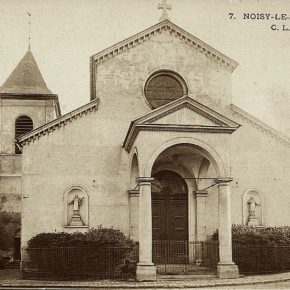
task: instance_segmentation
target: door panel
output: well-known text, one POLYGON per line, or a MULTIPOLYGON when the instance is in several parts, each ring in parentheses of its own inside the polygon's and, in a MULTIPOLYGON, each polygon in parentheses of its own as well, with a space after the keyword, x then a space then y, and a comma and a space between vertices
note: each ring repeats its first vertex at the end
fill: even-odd
POLYGON ((188 195, 186 183, 184 181, 178 174, 168 171, 161 171, 156 175, 155 183, 152 187, 152 235, 153 241, 159 241, 153 244, 153 261, 158 264, 163 263, 184 263, 187 258, 187 246, 186 241, 188 241, 188 195))

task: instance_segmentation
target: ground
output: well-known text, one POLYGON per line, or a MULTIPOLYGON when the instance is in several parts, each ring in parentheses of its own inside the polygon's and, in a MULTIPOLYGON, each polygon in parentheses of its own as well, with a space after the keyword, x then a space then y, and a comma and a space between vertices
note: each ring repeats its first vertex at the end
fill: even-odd
POLYGON ((0 289, 9 289, 13 288, 24 289, 32 289, 30 288, 39 289, 45 287, 52 289, 68 288, 73 289, 106 289, 110 288, 119 289, 136 289, 140 288, 145 289, 178 289, 182 288, 193 289, 211 289, 215 288, 220 289, 290 289, 290 273, 286 273, 270 275, 250 276, 242 278, 225 280, 212 278, 207 280, 208 279, 184 279, 179 281, 161 280, 154 282, 131 282, 109 281, 47 281, 25 280, 19 280, 19 270, 15 269, 6 269, 4 270, 0 270, 0 289), (246 283, 248 285, 241 285, 246 283))

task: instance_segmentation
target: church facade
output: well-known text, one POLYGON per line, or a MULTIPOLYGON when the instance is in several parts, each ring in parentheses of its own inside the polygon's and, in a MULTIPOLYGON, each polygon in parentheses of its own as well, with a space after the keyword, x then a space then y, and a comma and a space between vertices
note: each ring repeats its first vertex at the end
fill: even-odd
MULTIPOLYGON (((289 196, 290 181, 289 174, 290 161, 285 157, 290 149, 290 140, 280 133, 233 104, 231 93, 231 76, 238 63, 203 42, 165 18, 157 24, 91 57, 91 100, 83 106, 60 117, 56 98, 36 100, 49 105, 49 109, 56 118, 48 117, 34 126, 32 131, 18 137, 16 144, 22 151, 21 179, 22 183, 22 247, 26 247, 27 241, 37 234, 44 232, 65 231, 69 232, 84 231, 100 225, 119 229, 132 239, 139 242, 139 263, 137 269, 137 278, 141 280, 151 280, 156 278, 156 268, 152 261, 152 240, 187 241, 204 241, 218 229, 220 260, 218 266, 218 277, 238 277, 238 269, 232 260, 231 237, 231 223, 258 226, 290 225, 289 196)), ((11 103, 18 99, 11 97, 11 103)))

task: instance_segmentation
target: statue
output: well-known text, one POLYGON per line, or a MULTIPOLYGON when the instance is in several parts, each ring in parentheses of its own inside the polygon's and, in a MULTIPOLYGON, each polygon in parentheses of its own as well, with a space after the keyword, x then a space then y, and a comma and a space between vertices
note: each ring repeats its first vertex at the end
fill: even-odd
POLYGON ((85 197, 79 198, 78 195, 75 195, 73 199, 69 204, 73 204, 73 215, 71 220, 69 224, 69 225, 74 226, 80 226, 84 225, 84 224, 81 219, 80 212, 80 207, 84 198, 85 197))
POLYGON ((258 218, 256 216, 256 207, 261 205, 255 201, 254 197, 251 197, 247 203, 249 206, 249 218, 248 225, 251 226, 258 226, 259 224, 258 218))

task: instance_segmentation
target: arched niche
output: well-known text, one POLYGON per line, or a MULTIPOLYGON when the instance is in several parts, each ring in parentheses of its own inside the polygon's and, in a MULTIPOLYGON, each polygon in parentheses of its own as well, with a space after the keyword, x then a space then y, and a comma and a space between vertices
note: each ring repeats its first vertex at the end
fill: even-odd
POLYGON ((263 216, 264 204, 263 197, 260 191, 256 189, 250 189, 245 192, 242 197, 243 213, 243 223, 244 225, 253 226, 263 226, 263 216))
POLYGON ((87 192, 83 187, 79 186, 72 186, 65 191, 64 196, 64 227, 88 227, 88 208, 89 200, 87 192))

